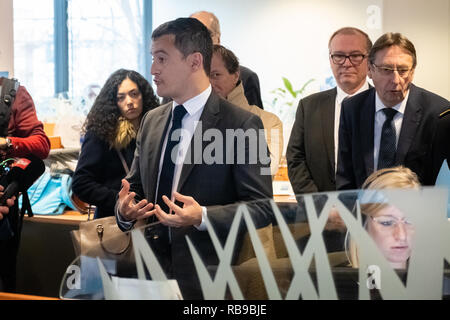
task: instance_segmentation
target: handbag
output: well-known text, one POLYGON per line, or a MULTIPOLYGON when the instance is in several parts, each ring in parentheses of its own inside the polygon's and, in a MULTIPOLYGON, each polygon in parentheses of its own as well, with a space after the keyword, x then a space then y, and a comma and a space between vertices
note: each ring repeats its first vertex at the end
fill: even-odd
POLYGON ((118 259, 121 255, 131 257, 132 252, 131 247, 131 236, 129 232, 126 233, 121 231, 117 225, 115 216, 111 216, 80 223, 79 230, 71 231, 74 248, 76 255, 82 255, 94 257, 118 259))
MULTIPOLYGON (((132 254, 133 256, 131 233, 121 231, 117 224, 115 215, 114 216, 96 219, 80 223, 79 230, 71 231, 72 240, 76 256, 83 255, 94 257, 117 259, 133 259, 132 254)), ((129 170, 121 152, 116 149, 126 173, 128 175, 129 170)), ((80 208, 82 212, 86 207, 80 208)))

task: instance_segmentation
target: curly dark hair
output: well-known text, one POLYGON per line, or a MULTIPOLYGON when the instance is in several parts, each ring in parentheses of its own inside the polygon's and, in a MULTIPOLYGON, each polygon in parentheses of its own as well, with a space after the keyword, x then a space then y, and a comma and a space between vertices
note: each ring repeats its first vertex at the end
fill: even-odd
POLYGON ((113 140, 116 133, 116 129, 118 124, 118 120, 121 114, 118 104, 117 96, 118 88, 123 81, 127 78, 136 83, 142 95, 143 107, 143 114, 159 106, 159 101, 154 92, 149 82, 140 74, 132 70, 120 69, 111 74, 102 88, 87 116, 82 131, 83 136, 88 131, 92 132, 102 140, 108 142, 113 140))

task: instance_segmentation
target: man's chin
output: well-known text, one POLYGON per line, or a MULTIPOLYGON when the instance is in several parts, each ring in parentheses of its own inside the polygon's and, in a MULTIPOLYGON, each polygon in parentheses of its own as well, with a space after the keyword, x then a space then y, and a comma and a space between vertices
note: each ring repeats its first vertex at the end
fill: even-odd
POLYGON ((404 100, 405 96, 403 93, 399 92, 392 92, 387 95, 387 98, 389 106, 393 106, 398 104, 404 100))
POLYGON ((358 82, 358 80, 356 76, 352 75, 348 75, 344 76, 341 76, 339 81, 342 85, 347 86, 357 86, 358 82))
POLYGON ((158 88, 157 88, 156 92, 159 97, 170 98, 169 93, 162 89, 158 88))

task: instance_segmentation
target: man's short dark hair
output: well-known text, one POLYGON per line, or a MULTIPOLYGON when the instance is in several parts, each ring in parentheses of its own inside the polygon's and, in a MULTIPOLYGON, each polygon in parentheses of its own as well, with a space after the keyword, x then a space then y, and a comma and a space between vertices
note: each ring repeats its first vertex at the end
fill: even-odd
POLYGON ((395 33, 389 32, 384 34, 379 38, 375 42, 369 54, 369 62, 374 65, 375 61, 375 56, 377 52, 389 47, 393 46, 397 46, 409 52, 413 60, 413 64, 412 68, 415 68, 417 64, 417 59, 416 52, 415 48, 413 44, 410 40, 400 33, 395 33))
POLYGON ((367 54, 369 53, 372 47, 372 43, 369 37, 366 33, 359 29, 354 27, 345 27, 339 29, 333 33, 333 34, 330 38, 328 46, 330 49, 333 38, 339 34, 350 35, 358 35, 358 34, 364 37, 366 41, 366 46, 367 54))
POLYGON ((202 54, 203 58, 203 63, 205 72, 209 77, 211 65, 213 43, 210 32, 199 20, 192 18, 178 18, 178 19, 164 23, 152 32, 152 41, 165 35, 175 35, 174 46, 182 53, 185 58, 192 53, 198 52, 202 54))
POLYGON ((224 62, 224 64, 227 70, 230 74, 233 74, 239 71, 239 61, 238 59, 232 51, 228 49, 221 45, 214 45, 213 52, 213 54, 219 54, 224 62))

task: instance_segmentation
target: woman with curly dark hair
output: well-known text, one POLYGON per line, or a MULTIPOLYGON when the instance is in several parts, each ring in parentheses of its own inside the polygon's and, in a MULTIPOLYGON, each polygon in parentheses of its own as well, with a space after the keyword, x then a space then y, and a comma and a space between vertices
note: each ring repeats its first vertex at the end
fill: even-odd
POLYGON ((132 163, 136 144, 136 136, 142 117, 146 112, 155 108, 159 105, 158 101, 149 82, 138 73, 130 70, 120 69, 113 73, 106 82, 95 101, 87 117, 82 130, 84 139, 76 170, 73 176, 72 187, 74 193, 80 200, 96 206, 95 218, 99 218, 114 215, 114 207, 117 195, 121 187, 121 180, 126 174, 132 163))

